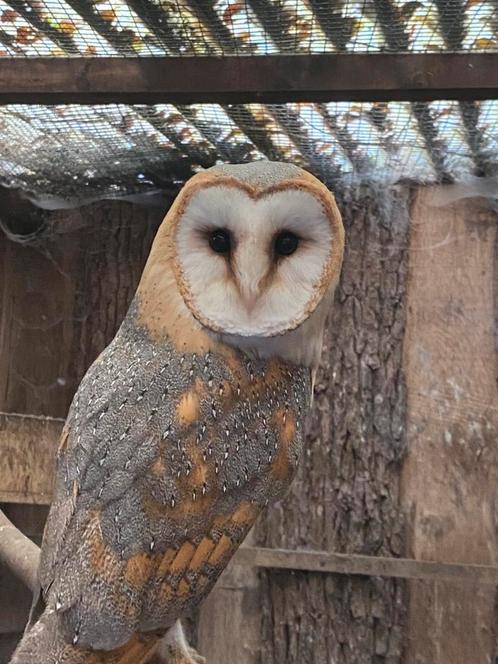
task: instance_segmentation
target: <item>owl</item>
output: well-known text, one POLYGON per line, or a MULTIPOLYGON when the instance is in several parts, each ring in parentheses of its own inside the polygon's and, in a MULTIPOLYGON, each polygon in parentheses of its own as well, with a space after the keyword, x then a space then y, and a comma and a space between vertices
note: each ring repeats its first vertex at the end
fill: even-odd
MULTIPOLYGON (((345 239, 341 219, 332 194, 313 176, 291 164, 261 161, 247 165, 220 165, 197 174, 184 186, 159 229, 132 305, 115 338, 86 373, 73 400, 58 448, 56 489, 43 540, 39 577, 45 610, 25 636, 13 661, 46 664, 58 662, 143 662, 157 646, 159 638, 171 629, 182 640, 177 621, 197 606, 208 593, 265 506, 284 494, 296 471, 304 441, 304 421, 311 402, 313 378, 319 360, 325 321, 340 273, 345 239)), ((183 662, 194 661, 183 647, 183 662)))

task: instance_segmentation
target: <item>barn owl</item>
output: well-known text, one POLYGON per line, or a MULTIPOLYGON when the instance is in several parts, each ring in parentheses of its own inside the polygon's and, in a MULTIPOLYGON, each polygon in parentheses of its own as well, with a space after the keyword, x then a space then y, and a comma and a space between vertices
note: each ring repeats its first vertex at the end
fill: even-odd
MULTIPOLYGON (((318 364, 326 315, 339 277, 344 247, 343 227, 333 196, 317 179, 294 165, 262 161, 246 165, 221 165, 197 174, 185 185, 158 230, 133 303, 116 336, 87 372, 71 405, 58 450, 56 492, 44 535, 39 576, 46 608, 40 619, 24 638, 13 661, 27 663, 35 651, 37 663, 144 662, 160 637, 206 596, 262 510, 285 492, 296 470, 303 444, 303 422, 311 400, 313 375, 318 364)), ((193 661, 185 651, 183 662, 193 661)))

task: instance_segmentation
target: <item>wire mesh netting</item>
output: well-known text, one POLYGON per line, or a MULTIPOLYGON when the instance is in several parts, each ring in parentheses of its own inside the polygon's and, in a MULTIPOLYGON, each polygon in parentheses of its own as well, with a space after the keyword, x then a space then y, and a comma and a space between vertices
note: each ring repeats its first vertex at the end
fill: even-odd
MULTIPOLYGON (((374 177, 386 183, 406 179, 420 182, 447 182, 496 173, 498 146, 498 102, 437 102, 343 103, 223 106, 212 104, 185 106, 160 105, 152 106, 5 106, 0 109, 0 183, 12 187, 20 187, 39 199, 43 195, 78 200, 174 186, 199 169, 221 161, 240 162, 263 158, 293 161, 311 170, 328 183, 374 177)), ((357 52, 495 51, 498 47, 498 0, 246 0, 242 2, 227 0, 0 0, 0 57, 63 56, 185 56, 294 53, 357 52)))
POLYGON ((151 106, 6 106, 0 110, 0 182, 6 186, 24 188, 37 198, 43 195, 72 200, 148 191, 181 183, 195 171, 221 161, 244 162, 267 158, 294 162, 310 170, 328 184, 368 178, 391 183, 402 179, 420 182, 449 182, 463 180, 470 175, 496 175, 498 168, 498 101, 470 102, 437 101, 430 103, 410 102, 261 105, 257 104, 222 106, 211 104, 184 106, 163 105, 151 106))
POLYGON ((488 51, 498 49, 498 0, 307 0, 112 0, 0 0, 0 44, 2 56, 59 55, 111 56, 116 55, 136 56, 234 54, 308 53, 313 52, 427 51, 458 50, 488 51))

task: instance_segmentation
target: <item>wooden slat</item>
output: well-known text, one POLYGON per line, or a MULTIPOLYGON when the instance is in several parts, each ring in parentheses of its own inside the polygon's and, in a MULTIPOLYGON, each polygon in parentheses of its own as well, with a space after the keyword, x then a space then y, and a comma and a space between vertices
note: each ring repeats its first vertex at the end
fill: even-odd
POLYGON ((0 502, 43 504, 50 504, 52 496, 55 451, 64 420, 53 418, 0 413, 0 448, 1 462, 0 485, 0 502))
POLYGON ((472 54, 450 53, 402 54, 335 54, 207 57, 109 58, 0 58, 0 103, 60 104, 65 103, 97 104, 102 103, 194 103, 209 102, 228 103, 353 100, 413 100, 498 98, 498 55, 486 53, 472 54))
MULTIPOLYGON (((496 386, 496 239, 497 215, 480 199, 469 199, 441 207, 431 206, 432 200, 443 199, 448 190, 439 187, 418 189, 411 212, 409 275, 406 308, 407 316, 403 364, 408 400, 406 427, 409 444, 403 467, 401 492, 408 548, 405 555, 412 558, 464 563, 470 567, 498 565, 496 518, 496 491, 498 484, 498 394, 496 386)), ((442 664, 490 662, 495 660, 496 588, 458 583, 436 578, 432 584, 411 583, 407 622, 407 650, 404 664, 442 664)))
MULTIPOLYGON (((341 574, 468 582, 490 585, 498 585, 498 566, 463 564, 411 559, 334 553, 319 551, 291 550, 244 546, 236 553, 234 564, 245 566, 341 574)), ((19 502, 39 504, 51 503, 55 452, 63 423, 63 419, 14 414, 0 413, 0 448, 2 452, 2 473, 0 477, 0 502, 19 502)))
POLYGON ((390 577, 409 579, 448 580, 460 582, 470 582, 489 585, 498 585, 498 567, 485 565, 472 565, 400 558, 379 557, 353 554, 344 554, 314 551, 296 551, 258 547, 241 547, 234 558, 235 564, 267 568, 353 575, 390 577))

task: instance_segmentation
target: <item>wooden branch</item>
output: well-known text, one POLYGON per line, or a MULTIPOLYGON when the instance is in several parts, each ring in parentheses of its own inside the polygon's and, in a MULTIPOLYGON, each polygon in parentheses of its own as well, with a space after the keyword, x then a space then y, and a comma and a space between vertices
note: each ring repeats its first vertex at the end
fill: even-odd
POLYGON ((334 53, 307 55, 167 57, 23 58, 0 58, 0 103, 55 104, 79 103, 86 104, 121 103, 139 104, 216 102, 221 103, 266 103, 369 100, 373 101, 400 100, 427 101, 437 99, 475 100, 498 98, 498 55, 490 53, 393 53, 347 54, 334 53))
POLYGON ((10 521, 0 509, 0 561, 5 565, 34 593, 38 588, 37 570, 39 561, 40 551, 37 545, 19 531, 10 521))
POLYGON ((299 551, 254 547, 241 547, 235 555, 234 562, 240 565, 250 565, 256 567, 356 575, 374 576, 467 582, 491 585, 498 585, 498 567, 494 566, 437 562, 433 561, 380 557, 352 554, 345 554, 311 551, 299 551))

